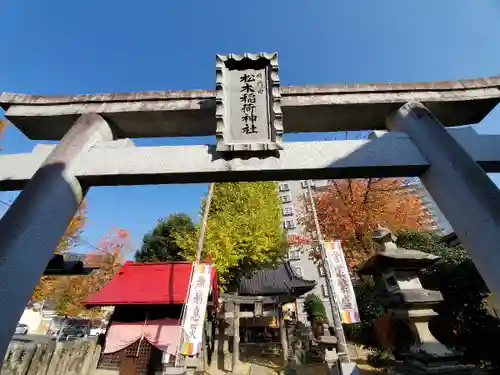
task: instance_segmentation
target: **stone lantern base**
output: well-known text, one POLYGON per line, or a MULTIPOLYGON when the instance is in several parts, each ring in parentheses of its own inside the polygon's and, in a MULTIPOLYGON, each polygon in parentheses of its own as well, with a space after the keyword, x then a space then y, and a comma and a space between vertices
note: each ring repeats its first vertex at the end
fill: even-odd
POLYGON ((398 364, 394 369, 390 371, 390 375, 419 375, 442 374, 465 375, 475 374, 476 368, 475 366, 459 364, 458 357, 453 355, 440 357, 436 356, 431 356, 425 353, 419 354, 408 354, 401 364, 398 364))

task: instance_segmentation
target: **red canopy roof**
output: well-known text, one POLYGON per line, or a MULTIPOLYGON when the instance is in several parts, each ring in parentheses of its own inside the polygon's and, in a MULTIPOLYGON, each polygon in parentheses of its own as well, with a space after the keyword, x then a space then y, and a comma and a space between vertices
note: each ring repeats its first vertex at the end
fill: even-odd
MULTIPOLYGON (((192 263, 188 262, 150 263, 142 263, 126 262, 108 284, 107 284, 97 292, 85 299, 84 304, 88 307, 97 306, 137 304, 184 304, 186 298, 192 266, 192 263)), ((217 289, 215 267, 212 272, 212 287, 215 292, 217 289)))

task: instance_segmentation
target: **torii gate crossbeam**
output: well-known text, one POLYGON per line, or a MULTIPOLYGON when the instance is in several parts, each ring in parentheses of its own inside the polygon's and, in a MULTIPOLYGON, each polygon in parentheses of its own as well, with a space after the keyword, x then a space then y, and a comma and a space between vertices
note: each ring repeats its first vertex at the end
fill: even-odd
MULTIPOLYGON (((228 159, 213 146, 200 145, 184 146, 136 147, 130 139, 102 142, 79 155, 72 167, 73 174, 86 186, 105 186, 238 181, 328 179, 382 177, 406 177, 421 176, 429 167, 429 163, 409 137, 401 133, 378 132, 379 138, 370 140, 347 140, 287 143, 285 148, 279 155, 262 158, 235 157, 228 159)), ((55 149, 57 145, 37 145, 32 153, 1 155, 0 160, 0 191, 20 190, 27 184, 51 152, 55 149)), ((449 128, 448 131, 482 168, 489 173, 500 173, 500 135, 481 135, 469 128, 449 128)))

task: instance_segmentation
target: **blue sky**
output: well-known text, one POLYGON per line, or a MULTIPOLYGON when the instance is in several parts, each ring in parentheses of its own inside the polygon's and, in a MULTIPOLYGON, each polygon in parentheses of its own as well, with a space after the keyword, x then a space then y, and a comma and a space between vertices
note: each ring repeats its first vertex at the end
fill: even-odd
MULTIPOLYGON (((180 89, 214 88, 214 58, 216 53, 274 51, 280 53, 280 78, 283 85, 306 84, 405 81, 452 80, 500 74, 500 2, 496 0, 348 0, 255 0, 248 2, 233 0, 204 1, 200 0, 87 0, 83 1, 43 0, 2 1, 2 49, 0 61, 0 91, 40 94, 63 94, 180 89)), ((181 211, 197 217, 200 199, 206 191, 206 184, 104 188, 94 188, 88 193, 89 220, 84 237, 86 242, 95 243, 113 226, 129 229, 136 245, 147 230, 153 227, 158 218, 181 211)), ((13 127, 8 127, 2 142, 5 153, 28 152, 35 146, 13 127)), ((192 144, 214 142, 212 138, 148 139, 135 141, 139 145, 192 144)), ((498 108, 475 128, 482 133, 499 133, 500 112, 498 108)), ((311 140, 326 137, 316 134, 287 136, 287 140, 311 140)), ((8 201, 15 197, 14 193, 2 193, 1 200, 8 201)))

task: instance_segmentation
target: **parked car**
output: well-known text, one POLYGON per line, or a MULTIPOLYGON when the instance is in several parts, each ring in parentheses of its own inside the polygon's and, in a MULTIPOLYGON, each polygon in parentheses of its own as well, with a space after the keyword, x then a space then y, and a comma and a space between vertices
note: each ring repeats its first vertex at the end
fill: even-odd
POLYGON ((18 335, 26 335, 28 332, 29 328, 26 324, 18 323, 15 330, 15 334, 18 335))
POLYGON ((73 327, 69 326, 64 328, 63 329, 61 333, 60 330, 53 332, 53 337, 55 338, 59 338, 59 340, 63 341, 68 340, 72 340, 84 338, 86 334, 85 330, 77 327, 73 327))
POLYGON ((92 328, 90 331, 89 336, 98 336, 103 333, 104 333, 104 330, 101 328, 92 328))

